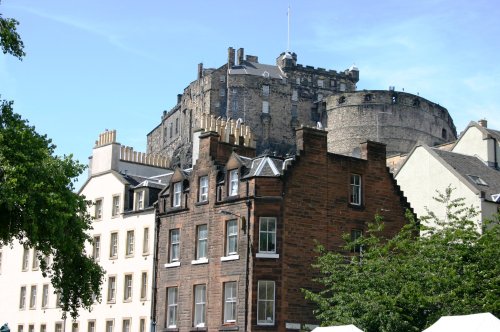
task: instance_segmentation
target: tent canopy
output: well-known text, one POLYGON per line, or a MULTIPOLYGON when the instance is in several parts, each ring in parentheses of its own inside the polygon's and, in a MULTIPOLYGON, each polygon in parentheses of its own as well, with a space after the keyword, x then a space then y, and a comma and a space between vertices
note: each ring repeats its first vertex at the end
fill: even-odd
POLYGON ((464 332, 474 331, 489 332, 496 332, 500 331, 500 320, 490 313, 480 313, 476 314, 457 316, 443 316, 435 323, 423 331, 424 332, 464 332))
POLYGON ((361 330, 353 325, 343 325, 341 326, 334 326, 322 327, 318 327, 312 330, 312 332, 364 332, 361 330))

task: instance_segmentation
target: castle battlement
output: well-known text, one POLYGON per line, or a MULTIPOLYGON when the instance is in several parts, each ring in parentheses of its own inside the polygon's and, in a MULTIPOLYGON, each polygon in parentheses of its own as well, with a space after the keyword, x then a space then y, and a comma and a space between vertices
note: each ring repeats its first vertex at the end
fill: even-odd
POLYGON ((234 139, 234 144, 249 147, 255 148, 256 144, 255 143, 254 136, 249 126, 244 124, 238 120, 222 118, 223 117, 216 117, 210 114, 201 114, 200 128, 204 131, 209 131, 219 133, 221 142, 232 143, 232 139, 234 139))

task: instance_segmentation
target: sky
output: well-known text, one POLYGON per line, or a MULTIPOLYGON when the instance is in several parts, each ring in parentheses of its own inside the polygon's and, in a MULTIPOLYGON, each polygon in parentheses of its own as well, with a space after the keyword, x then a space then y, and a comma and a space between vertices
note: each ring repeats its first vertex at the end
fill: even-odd
MULTIPOLYGON (((500 129, 500 5, 494 0, 452 0, 384 1, 292 0, 216 1, 186 0, 182 1, 148 0, 1 0, 0 14, 20 21, 18 31, 25 45, 26 57, 21 61, 11 56, 0 53, 0 99, 14 100, 14 110, 33 125, 40 134, 46 134, 57 146, 56 155, 72 155, 86 165, 98 135, 106 129, 117 129, 117 141, 138 151, 146 152, 147 134, 159 124, 163 111, 173 109, 178 94, 196 78, 198 62, 206 68, 218 68, 227 62, 227 47, 244 48, 245 54, 256 55, 261 63, 274 64, 277 56, 288 49, 297 54, 299 64, 342 71, 354 64, 361 70, 357 90, 384 90, 392 86, 397 90, 417 94, 448 109, 459 133, 472 121, 487 119, 489 128, 500 129), (290 26, 288 30, 288 8, 290 8, 290 26)), ((86 174, 77 179, 76 189, 83 184, 86 174)))

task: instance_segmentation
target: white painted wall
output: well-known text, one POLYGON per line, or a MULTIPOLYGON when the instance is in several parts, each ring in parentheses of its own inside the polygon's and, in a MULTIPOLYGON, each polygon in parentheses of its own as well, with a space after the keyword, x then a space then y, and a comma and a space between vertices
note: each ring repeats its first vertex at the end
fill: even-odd
MULTIPOLYGON (((413 152, 395 177, 397 181, 418 217, 424 216, 428 214, 426 208, 430 211, 433 211, 439 218, 443 219, 445 215, 445 210, 444 206, 433 199, 437 194, 436 190, 443 192, 449 186, 456 188, 453 192, 452 198, 456 198, 463 197, 467 206, 473 206, 481 212, 482 204, 480 197, 477 195, 430 153, 426 148, 419 146, 413 152)), ((475 219, 479 226, 481 219, 481 213, 475 219)))
POLYGON ((488 152, 488 140, 483 140, 483 134, 476 126, 471 126, 466 129, 462 136, 453 148, 452 151, 453 152, 459 153, 472 156, 478 156, 482 160, 486 162, 490 156, 488 152))

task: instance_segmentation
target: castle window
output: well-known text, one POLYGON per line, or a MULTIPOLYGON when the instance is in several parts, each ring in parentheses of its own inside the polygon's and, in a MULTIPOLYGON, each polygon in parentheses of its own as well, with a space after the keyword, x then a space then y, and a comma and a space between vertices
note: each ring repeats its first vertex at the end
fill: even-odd
POLYGON ((179 118, 176 118, 175 121, 175 134, 177 135, 179 131, 179 118))
POLYGON ((346 98, 345 96, 341 96, 338 100, 338 103, 341 104, 345 103, 346 99, 346 98))
POLYGON ((317 82, 318 87, 323 88, 324 86, 324 81, 321 79, 320 78, 317 82))
POLYGON ((368 102, 371 101, 372 101, 373 95, 371 94, 366 94, 364 97, 364 101, 368 102))
POLYGON ((344 83, 340 83, 340 86, 339 91, 343 92, 346 91, 346 84, 344 83))
POLYGON ((392 95, 391 102, 392 104, 396 104, 397 102, 397 97, 394 93, 394 95, 392 95))
POLYGON ((270 92, 270 88, 269 85, 263 85, 262 88, 262 95, 265 97, 269 96, 270 92))
POLYGON ((219 77, 221 83, 224 83, 225 81, 225 76, 221 75, 220 78, 219 77))
POLYGON ((350 177, 350 191, 349 200, 350 204, 355 205, 361 205, 361 193, 362 195, 361 188, 361 176, 357 174, 351 174, 350 177))
POLYGON ((224 97, 225 95, 225 89, 220 89, 219 93, 221 97, 224 97))
POLYGON ((446 129, 443 128, 442 131, 441 135, 443 139, 447 139, 447 133, 446 129))
POLYGON ((292 118, 296 118, 297 116, 297 106, 295 103, 293 106, 292 104, 291 114, 292 118))
POLYGON ((334 88, 338 85, 337 84, 336 80, 332 79, 330 82, 330 87, 334 88))
POLYGON ((267 114, 269 113, 269 102, 267 101, 263 101, 262 104, 262 113, 267 114))
POLYGON ((170 134, 169 137, 172 138, 173 136, 173 123, 170 123, 169 126, 169 130, 170 134))
POLYGON ((238 186, 239 182, 238 175, 238 170, 236 169, 229 171, 229 196, 236 196, 238 193, 238 186))
POLYGON ((301 84, 301 79, 302 78, 298 77, 296 79, 296 84, 299 85, 301 84))
POLYGON ((175 207, 180 207, 181 205, 182 184, 182 183, 183 182, 176 182, 175 184, 174 182, 173 193, 173 199, 172 206, 175 207))
POLYGON ((298 101, 298 92, 295 88, 292 92, 292 95, 291 100, 294 101, 298 101))
POLYGON ((413 101, 413 106, 415 107, 419 107, 420 105, 420 100, 417 98, 416 97, 413 101))

